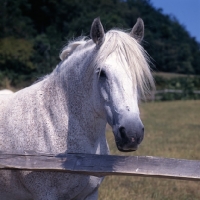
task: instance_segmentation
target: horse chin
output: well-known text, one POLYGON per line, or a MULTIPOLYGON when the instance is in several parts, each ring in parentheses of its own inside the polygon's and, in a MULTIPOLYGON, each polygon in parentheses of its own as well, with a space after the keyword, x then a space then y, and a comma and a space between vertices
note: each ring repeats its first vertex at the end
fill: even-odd
POLYGON ((122 152, 132 152, 137 150, 138 148, 138 146, 137 146, 133 148, 123 148, 117 145, 118 150, 122 152))
POLYGON ((137 150, 138 149, 132 150, 126 150, 120 149, 118 148, 119 151, 124 152, 132 152, 137 150))

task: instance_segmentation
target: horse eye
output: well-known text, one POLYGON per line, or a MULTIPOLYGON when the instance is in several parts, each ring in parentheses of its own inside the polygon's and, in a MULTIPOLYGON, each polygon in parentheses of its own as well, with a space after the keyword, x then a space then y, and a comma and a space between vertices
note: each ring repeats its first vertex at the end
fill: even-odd
POLYGON ((106 78, 107 77, 105 71, 103 70, 101 70, 99 76, 101 78, 106 78))

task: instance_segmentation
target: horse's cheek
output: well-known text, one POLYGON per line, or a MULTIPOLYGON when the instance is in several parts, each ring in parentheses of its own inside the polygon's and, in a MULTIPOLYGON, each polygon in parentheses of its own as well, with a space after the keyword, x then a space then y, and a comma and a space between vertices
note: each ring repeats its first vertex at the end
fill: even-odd
MULTIPOLYGON (((102 101, 107 102, 109 101, 109 97, 107 92, 105 88, 106 87, 102 87, 101 85, 100 90, 100 96, 101 100, 104 100, 102 101)), ((102 102, 102 103, 103 103, 103 102, 102 102)))

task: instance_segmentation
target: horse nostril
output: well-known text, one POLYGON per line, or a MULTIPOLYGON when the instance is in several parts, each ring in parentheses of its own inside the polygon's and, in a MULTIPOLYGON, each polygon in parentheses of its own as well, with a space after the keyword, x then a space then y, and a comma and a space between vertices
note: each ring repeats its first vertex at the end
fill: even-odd
POLYGON ((124 127, 120 127, 119 130, 120 135, 122 139, 123 139, 127 138, 126 133, 126 131, 124 127))
POLYGON ((142 131, 144 134, 144 128, 143 126, 142 131))

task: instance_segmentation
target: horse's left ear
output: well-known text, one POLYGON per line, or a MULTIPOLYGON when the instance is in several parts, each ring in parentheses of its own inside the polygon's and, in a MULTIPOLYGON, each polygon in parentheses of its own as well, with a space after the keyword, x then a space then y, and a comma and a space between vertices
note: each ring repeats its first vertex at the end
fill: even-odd
POLYGON ((130 33, 130 35, 134 38, 140 43, 141 43, 142 39, 143 41, 144 33, 144 23, 142 19, 140 18, 138 18, 136 23, 132 29, 130 33))
POLYGON ((100 47, 104 41, 105 37, 104 39, 105 32, 104 34, 104 29, 102 25, 99 17, 97 18, 95 18, 93 22, 91 27, 90 36, 95 44, 100 47))

